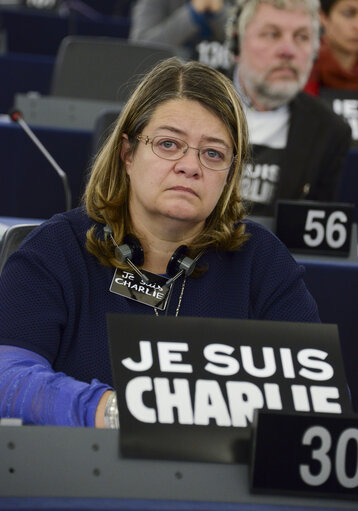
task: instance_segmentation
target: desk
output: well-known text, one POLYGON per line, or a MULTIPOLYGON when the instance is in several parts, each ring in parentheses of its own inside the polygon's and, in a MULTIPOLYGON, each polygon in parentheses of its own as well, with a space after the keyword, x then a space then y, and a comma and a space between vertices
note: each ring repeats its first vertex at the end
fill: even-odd
POLYGON ((94 510, 111 509, 139 511, 150 510, 182 511, 186 510, 201 511, 299 511, 357 509, 357 501, 262 495, 249 494, 249 466, 245 464, 229 464, 151 460, 122 458, 119 454, 118 432, 113 430, 97 430, 93 428, 77 428, 30 426, 0 426, 0 458, 5 461, 0 464, 0 509, 44 510, 94 510), (7 448, 10 442, 13 448, 7 448))
MULTIPOLYGON (((62 182, 55 171, 42 154, 18 125, 7 122, 0 122, 0 215, 14 217, 47 218, 65 209, 65 200, 62 182)), ((33 130, 49 152, 67 174, 72 193, 72 201, 73 207, 78 205, 86 178, 91 153, 92 133, 88 131, 70 130, 50 128, 39 128, 33 130)))

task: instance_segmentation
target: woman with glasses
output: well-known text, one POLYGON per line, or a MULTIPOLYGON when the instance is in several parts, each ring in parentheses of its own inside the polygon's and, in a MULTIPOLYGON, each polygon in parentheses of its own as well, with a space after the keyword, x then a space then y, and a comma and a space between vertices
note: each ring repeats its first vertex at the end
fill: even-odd
POLYGON ((83 207, 53 217, 34 230, 17 252, 10 257, 1 275, 0 288, 0 417, 21 417, 25 423, 118 427, 118 416, 113 389, 106 328, 106 313, 168 315, 315 322, 319 321, 316 304, 303 283, 302 271, 280 241, 263 227, 245 218, 245 210, 240 194, 240 179, 247 155, 247 127, 240 102, 231 81, 214 69, 195 62, 184 63, 175 57, 158 64, 139 84, 121 114, 111 135, 96 158, 85 193, 83 207))

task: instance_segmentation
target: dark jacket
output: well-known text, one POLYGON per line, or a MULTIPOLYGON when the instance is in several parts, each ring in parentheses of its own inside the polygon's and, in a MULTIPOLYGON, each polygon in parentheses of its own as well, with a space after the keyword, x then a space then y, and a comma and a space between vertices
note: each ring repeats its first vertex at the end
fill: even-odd
POLYGON ((291 116, 287 144, 282 161, 281 174, 278 190, 278 199, 305 199, 325 201, 336 200, 339 182, 345 158, 351 144, 351 130, 348 124, 319 99, 302 92, 291 103, 291 116))

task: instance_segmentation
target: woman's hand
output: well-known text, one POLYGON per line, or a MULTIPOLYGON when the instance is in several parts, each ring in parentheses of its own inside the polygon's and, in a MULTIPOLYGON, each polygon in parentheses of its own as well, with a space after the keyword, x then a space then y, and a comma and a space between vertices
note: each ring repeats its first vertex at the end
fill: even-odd
POLYGON ((223 9, 223 0, 191 0, 191 4, 195 11, 200 12, 198 13, 209 12, 217 12, 223 9))

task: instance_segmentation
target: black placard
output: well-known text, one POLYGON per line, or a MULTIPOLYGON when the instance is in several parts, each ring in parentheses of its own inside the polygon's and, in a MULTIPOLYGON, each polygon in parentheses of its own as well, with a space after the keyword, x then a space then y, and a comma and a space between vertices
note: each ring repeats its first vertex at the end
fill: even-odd
POLYGON ((348 257, 350 251, 354 205, 346 203, 330 203, 314 201, 302 201, 280 200, 276 202, 275 227, 275 233, 286 245, 290 251, 298 253, 339 256, 348 257))
POLYGON ((198 318, 108 314, 107 318, 114 382, 118 397, 120 419, 121 451, 123 456, 222 462, 247 462, 252 419, 255 408, 337 414, 352 412, 341 357, 336 325, 245 320, 233 320, 198 318))
POLYGON ((315 495, 325 497, 329 496, 338 497, 358 498, 358 415, 348 415, 344 416, 288 414, 270 412, 258 410, 255 415, 253 434, 253 448, 250 479, 251 491, 255 493, 315 495))

